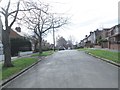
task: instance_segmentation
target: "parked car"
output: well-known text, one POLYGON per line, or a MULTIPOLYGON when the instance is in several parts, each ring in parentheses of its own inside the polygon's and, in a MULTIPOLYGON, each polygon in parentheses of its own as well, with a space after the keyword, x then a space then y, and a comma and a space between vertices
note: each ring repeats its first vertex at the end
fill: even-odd
POLYGON ((65 50, 65 47, 60 46, 59 49, 60 50, 65 50))

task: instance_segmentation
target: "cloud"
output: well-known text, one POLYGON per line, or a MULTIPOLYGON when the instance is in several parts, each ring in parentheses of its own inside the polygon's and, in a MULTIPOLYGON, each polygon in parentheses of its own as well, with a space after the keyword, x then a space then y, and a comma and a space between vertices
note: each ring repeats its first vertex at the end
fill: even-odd
MULTIPOLYGON (((76 40, 81 41, 79 40, 83 39, 86 34, 88 35, 90 31, 93 31, 102 26, 107 27, 111 27, 118 23, 119 20, 119 24, 120 22, 120 17, 117 19, 118 18, 118 14, 120 15, 120 8, 119 11, 118 13, 118 3, 119 0, 56 0, 44 0, 44 3, 45 2, 50 3, 50 4, 52 7, 51 12, 55 12, 62 13, 66 12, 66 14, 68 14, 72 16, 71 19, 71 24, 68 24, 67 28, 63 28, 65 29, 63 30, 60 28, 61 31, 57 32, 57 33, 62 35, 62 36, 66 38, 70 35, 72 34, 76 39, 76 40)), ((47 38, 46 36, 46 39, 48 39, 48 41, 52 43, 52 36, 50 33, 47 38)), ((0 4, 0 6, 6 4, 6 1, 8 0, 2 0, 2 4, 0 4)), ((42 2, 43 2, 43 0, 41 0, 42 2)), ((11 0, 14 1, 16 0, 11 0)), ((119 6, 120 7, 120 3, 119 6)))

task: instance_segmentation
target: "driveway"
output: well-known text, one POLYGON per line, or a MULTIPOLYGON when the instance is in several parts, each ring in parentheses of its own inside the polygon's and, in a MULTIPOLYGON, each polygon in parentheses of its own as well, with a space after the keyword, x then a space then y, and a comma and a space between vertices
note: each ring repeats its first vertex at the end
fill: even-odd
POLYGON ((35 66, 23 74, 19 77, 14 80, 5 86, 7 88, 117 88, 118 86, 118 69, 117 67, 105 62, 88 55, 83 52, 85 51, 69 50, 65 50, 63 51, 59 51, 57 52, 51 56, 49 56, 40 62, 35 66))

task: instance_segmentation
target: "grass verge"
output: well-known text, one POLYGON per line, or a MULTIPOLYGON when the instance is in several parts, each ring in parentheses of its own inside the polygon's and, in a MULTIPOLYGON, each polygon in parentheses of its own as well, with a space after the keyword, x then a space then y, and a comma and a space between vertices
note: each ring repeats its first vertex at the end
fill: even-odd
POLYGON ((106 50, 92 49, 91 49, 87 48, 89 49, 85 48, 84 49, 80 49, 78 50, 82 50, 92 54, 96 56, 98 56, 102 58, 103 58, 114 61, 114 62, 119 63, 120 63, 120 52, 114 52, 106 50))
POLYGON ((13 61, 12 62, 14 65, 14 67, 10 67, 8 68, 2 67, 2 72, 0 72, 0 77, 1 77, 3 78, 0 78, 0 80, 2 80, 6 79, 15 74, 19 72, 29 66, 38 61, 37 60, 36 58, 21 58, 13 61), (1 76, 1 75, 2 75, 3 76, 1 76))
POLYGON ((34 57, 35 56, 48 56, 53 54, 55 52, 53 51, 44 51, 44 52, 40 54, 38 53, 39 54, 35 54, 31 55, 34 57))

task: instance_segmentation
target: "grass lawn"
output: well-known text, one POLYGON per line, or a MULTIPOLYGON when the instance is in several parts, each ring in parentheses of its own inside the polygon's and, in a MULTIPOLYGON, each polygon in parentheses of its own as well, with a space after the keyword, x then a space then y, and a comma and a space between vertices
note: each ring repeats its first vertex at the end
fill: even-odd
POLYGON ((88 47, 88 49, 84 48, 85 49, 80 49, 78 50, 83 50, 96 56, 98 56, 102 58, 103 58, 114 61, 115 62, 120 63, 120 52, 114 52, 106 50, 93 49, 89 49, 88 47))
POLYGON ((37 62, 37 59, 36 58, 22 58, 12 61, 13 64, 14 64, 14 67, 9 67, 9 68, 6 68, 4 67, 2 68, 2 72, 0 71, 0 81, 2 79, 2 80, 7 79, 9 77, 21 71, 20 71, 33 64, 33 63, 37 62), (2 75, 2 76, 1 75, 2 75), (2 77, 2 78, 1 78, 2 77))
POLYGON ((35 56, 48 56, 53 54, 55 52, 53 51, 44 51, 44 52, 40 54, 38 53, 39 54, 35 54, 31 55, 34 57, 35 56))

